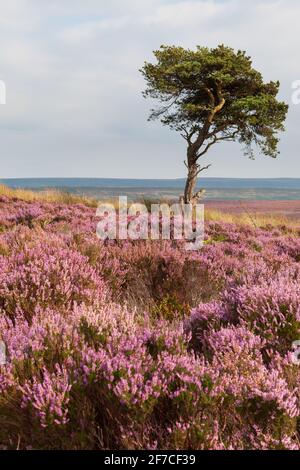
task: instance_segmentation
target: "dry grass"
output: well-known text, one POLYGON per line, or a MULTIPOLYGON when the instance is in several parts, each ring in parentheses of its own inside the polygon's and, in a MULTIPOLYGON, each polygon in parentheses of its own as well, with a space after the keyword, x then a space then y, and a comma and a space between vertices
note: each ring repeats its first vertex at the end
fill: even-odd
POLYGON ((281 214, 275 214, 247 211, 240 213, 232 213, 220 211, 212 209, 207 209, 205 212, 205 221, 215 221, 229 223, 246 225, 250 225, 257 228, 260 227, 265 227, 271 225, 277 227, 282 227, 286 226, 292 229, 299 229, 300 225, 300 221, 291 219, 281 214))
POLYGON ((82 196, 76 195, 70 193, 57 190, 51 190, 35 191, 21 188, 15 189, 10 188, 4 185, 0 185, 0 196, 5 196, 11 198, 15 198, 23 200, 29 202, 33 202, 37 201, 53 203, 70 204, 82 204, 86 205, 90 207, 95 207, 98 205, 98 201, 94 199, 82 196))
MULTIPOLYGON (((291 219, 281 214, 275 214, 246 211, 239 213, 233 213, 214 209, 206 208, 205 213, 205 221, 211 221, 249 225, 256 227, 265 227, 271 225, 277 227, 288 227, 291 229, 299 229, 300 221, 291 219)), ((91 207, 96 207, 100 203, 95 199, 57 190, 48 190, 38 191, 23 189, 13 189, 4 185, 0 185, 0 196, 5 196, 11 198, 15 198, 30 202, 39 201, 43 202, 67 204, 82 204, 91 207)), ((152 201, 147 199, 139 201, 145 204, 150 211, 151 203, 157 203, 157 201, 152 201)), ((117 209, 118 200, 115 199, 100 201, 114 205, 117 209)), ((175 201, 163 201, 171 204, 175 201)))

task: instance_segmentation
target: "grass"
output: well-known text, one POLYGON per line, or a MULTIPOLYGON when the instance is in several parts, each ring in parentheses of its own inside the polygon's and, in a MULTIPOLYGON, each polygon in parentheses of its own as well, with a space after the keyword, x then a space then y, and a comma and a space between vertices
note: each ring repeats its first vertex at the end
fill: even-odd
POLYGON ((294 220, 280 214, 273 214, 258 212, 245 211, 242 213, 235 214, 227 212, 220 211, 212 209, 207 209, 205 212, 205 220, 219 222, 236 224, 249 225, 253 226, 257 228, 271 226, 283 228, 284 227, 288 227, 291 229, 299 229, 300 223, 297 219, 294 220))
POLYGON ((36 201, 53 203, 70 204, 83 204, 90 207, 97 207, 98 203, 96 199, 89 198, 84 196, 76 195, 70 193, 57 190, 50 190, 36 191, 25 189, 20 188, 14 189, 8 187, 4 185, 0 185, 0 196, 5 196, 5 197, 21 199, 21 200, 29 202, 36 202, 36 201))
MULTIPOLYGON (((287 227, 292 230, 299 229, 300 224, 299 220, 292 220, 285 216, 280 214, 272 214, 260 212, 253 212, 245 210, 243 213, 236 214, 219 210, 206 208, 205 213, 205 220, 218 222, 247 225, 258 227, 274 226, 277 227, 287 227)), ((0 185, 0 196, 19 199, 24 201, 31 202, 39 201, 42 202, 66 204, 82 204, 91 207, 96 207, 100 203, 96 199, 84 196, 77 195, 67 192, 56 190, 49 190, 37 191, 19 188, 15 189, 10 188, 4 185, 0 185)), ((146 205, 149 211, 151 208, 151 204, 158 203, 159 201, 146 198, 142 198, 139 202, 146 205)), ((116 207, 117 199, 110 199, 103 202, 112 204, 116 207)), ((161 202, 173 204, 175 202, 166 200, 161 202)))

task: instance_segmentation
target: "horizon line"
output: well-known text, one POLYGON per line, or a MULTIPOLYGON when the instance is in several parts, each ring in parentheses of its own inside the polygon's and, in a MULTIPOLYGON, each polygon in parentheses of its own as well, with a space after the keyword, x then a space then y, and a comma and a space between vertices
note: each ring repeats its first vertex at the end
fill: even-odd
MULTIPOLYGON (((177 181, 186 180, 186 177, 170 178, 147 178, 139 177, 141 178, 119 177, 100 177, 90 176, 86 177, 76 176, 75 177, 69 176, 49 176, 51 177, 43 176, 35 176, 33 177, 4 177, 0 178, 0 182, 7 180, 37 180, 46 179, 48 180, 53 179, 57 180, 70 179, 76 180, 74 179, 88 180, 92 179, 111 180, 127 180, 138 181, 142 180, 149 181, 177 181)), ((296 177, 212 177, 202 177, 197 180, 200 181, 206 179, 214 179, 249 180, 295 180, 300 179, 300 176, 296 177)))

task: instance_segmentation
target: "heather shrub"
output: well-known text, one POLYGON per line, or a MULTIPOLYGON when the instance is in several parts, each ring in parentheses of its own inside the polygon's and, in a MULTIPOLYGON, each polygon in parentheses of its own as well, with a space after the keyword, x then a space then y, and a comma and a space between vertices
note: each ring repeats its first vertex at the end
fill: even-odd
POLYGON ((207 331, 201 340, 204 344, 202 350, 210 365, 211 395, 215 398, 210 413, 218 424, 219 434, 217 448, 251 448, 251 437, 255 428, 263 429, 265 434, 275 436, 279 446, 282 433, 294 440, 297 434, 295 417, 299 414, 299 406, 294 387, 290 387, 281 370, 268 368, 264 363, 262 352, 264 347, 264 341, 244 327, 234 327, 230 326, 216 331, 207 331), (243 428, 239 425, 242 419, 243 428), (218 409, 220 414, 215 414, 218 409))
POLYGON ((163 318, 171 321, 177 318, 183 318, 186 316, 190 309, 189 305, 180 303, 176 297, 168 294, 160 300, 162 301, 156 303, 150 311, 151 315, 155 318, 163 318))
POLYGON ((167 242, 148 243, 137 242, 128 246, 115 248, 124 273, 123 278, 125 282, 121 288, 121 299, 125 299, 132 304, 156 310, 166 303, 166 299, 173 299, 181 312, 187 305, 194 306, 202 300, 208 300, 218 294, 223 282, 209 270, 210 266, 206 261, 205 257, 196 253, 190 253, 185 250, 181 243, 167 242))
POLYGON ((100 276, 104 278, 114 299, 121 301, 124 296, 123 294, 126 287, 126 278, 129 268, 129 264, 122 260, 122 246, 116 243, 108 244, 94 238, 88 235, 84 235, 76 234, 74 237, 74 245, 75 249, 88 258, 89 262, 100 276))
POLYGON ((26 318, 31 318, 37 307, 47 308, 52 306, 61 309, 68 309, 74 305, 83 303, 90 304, 96 301, 103 301, 106 293, 106 288, 103 280, 89 264, 87 259, 77 252, 65 247, 41 244, 31 248, 25 249, 23 252, 0 258, 0 307, 12 318, 21 312, 26 318))
POLYGON ((237 288, 233 294, 233 304, 236 310, 236 315, 240 324, 245 325, 266 340, 267 346, 275 349, 280 352, 285 353, 289 351, 293 342, 299 339, 300 329, 300 288, 299 279, 291 279, 285 272, 271 279, 263 281, 260 285, 247 285, 237 288))
POLYGON ((189 318, 185 320, 184 327, 185 325, 185 331, 191 335, 191 340, 190 345, 195 353, 203 352, 203 337, 207 331, 219 331, 221 327, 226 325, 230 319, 230 313, 226 305, 218 301, 213 301, 209 303, 204 303, 193 309, 189 318))
POLYGON ((286 227, 255 228, 250 226, 211 222, 206 224, 205 245, 200 251, 187 252, 180 241, 99 241, 95 236, 96 218, 94 209, 80 204, 64 204, 37 201, 30 203, 17 199, 2 197, 0 201, 0 339, 6 346, 7 363, 0 365, 0 448, 7 449, 257 449, 300 449, 300 370, 293 354, 293 342, 300 339, 299 238, 286 227))

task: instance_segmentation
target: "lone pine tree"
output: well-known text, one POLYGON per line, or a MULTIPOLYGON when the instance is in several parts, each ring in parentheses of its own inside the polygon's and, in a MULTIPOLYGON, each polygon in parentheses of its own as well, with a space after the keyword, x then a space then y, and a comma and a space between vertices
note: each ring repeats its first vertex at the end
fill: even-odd
POLYGON ((244 52, 221 45, 213 49, 197 46, 196 51, 173 46, 161 46, 154 54, 157 63, 145 63, 141 71, 148 85, 143 96, 158 100, 160 107, 152 110, 148 120, 160 119, 162 123, 179 132, 187 143, 187 153, 185 163, 188 170, 184 196, 184 201, 188 203, 197 199, 197 194, 194 195, 198 174, 211 166, 199 163, 212 146, 222 141, 239 141, 244 147, 244 153, 253 159, 256 150, 275 159, 278 154, 278 132, 283 130, 288 109, 288 105, 277 100, 280 82, 264 83, 262 74, 253 68, 251 58, 244 52))

